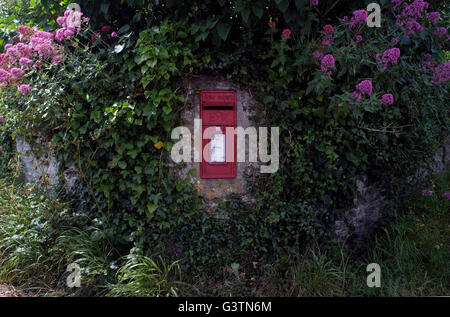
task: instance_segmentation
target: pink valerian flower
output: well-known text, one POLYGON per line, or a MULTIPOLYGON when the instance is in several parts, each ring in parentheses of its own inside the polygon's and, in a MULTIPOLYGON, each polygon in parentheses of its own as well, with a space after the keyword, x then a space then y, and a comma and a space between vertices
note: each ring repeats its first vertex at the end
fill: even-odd
POLYGON ((327 54, 322 58, 321 65, 321 70, 329 75, 331 74, 331 70, 330 72, 329 69, 335 67, 335 60, 333 55, 331 54, 327 54))
POLYGON ((117 33, 116 32, 112 32, 111 35, 112 39, 113 38, 117 37, 117 33))
POLYGON ((446 200, 450 200, 450 192, 447 192, 443 194, 442 197, 448 199, 446 200))
POLYGON ((433 195, 433 191, 432 191, 428 189, 424 189, 421 191, 421 195, 425 197, 429 197, 433 195))
POLYGON ((365 80, 356 85, 356 89, 361 92, 361 93, 366 94, 370 96, 372 93, 373 88, 372 84, 370 80, 365 80))
POLYGON ((0 69, 0 83, 4 84, 5 83, 9 82, 11 78, 11 74, 7 71, 1 68, 0 69))
POLYGON ((329 24, 328 24, 324 26, 323 29, 324 34, 327 35, 332 34, 334 31, 333 26, 329 24))
POLYGON ((382 105, 392 105, 394 102, 394 98, 392 94, 384 94, 381 99, 381 101, 380 101, 382 105))
POLYGON ((436 35, 438 35, 438 37, 443 37, 447 32, 446 28, 444 27, 440 27, 436 28, 436 29, 434 33, 436 35))
POLYGON ((312 53, 313 58, 319 61, 321 61, 324 56, 325 55, 321 52, 317 50, 312 53))
POLYGON ((21 77, 23 77, 25 73, 22 69, 16 68, 12 68, 10 71, 11 75, 15 78, 14 79, 18 81, 19 80, 23 78, 21 77))
POLYGON ((362 96, 362 94, 360 92, 356 91, 354 91, 351 96, 351 99, 349 100, 349 104, 353 104, 355 102, 359 102, 361 100, 362 96))
POLYGON ((344 16, 342 20, 344 22, 348 21, 348 16, 344 16))
POLYGON ((401 12, 396 16, 396 25, 404 28, 406 32, 406 36, 410 38, 411 34, 420 32, 423 30, 423 26, 416 20, 422 17, 422 13, 429 7, 429 3, 425 1, 421 0, 416 0, 409 4, 403 1, 403 8, 401 12))
POLYGON ((431 13, 427 13, 427 18, 433 23, 431 24, 435 24, 439 21, 440 17, 440 13, 438 12, 429 12, 431 13))
POLYGON ((2 116, 0 116, 0 121, 1 123, 4 119, 4 117, 2 116))
POLYGON ((363 41, 363 37, 360 35, 356 35, 356 37, 355 37, 357 42, 359 42, 363 41))
POLYGON ((387 64, 391 62, 391 63, 396 64, 400 56, 400 49, 396 48, 392 48, 387 50, 383 53, 382 60, 384 64, 387 64))
POLYGON ((397 45, 399 42, 398 38, 394 37, 391 39, 391 42, 395 45, 397 45))
POLYGON ((276 27, 276 22, 274 21, 270 21, 268 24, 271 29, 277 28, 276 27))
POLYGON ((432 83, 436 85, 446 82, 450 80, 450 62, 446 62, 434 68, 434 75, 433 73, 432 83))
POLYGON ((319 0, 310 0, 310 5, 313 6, 318 6, 319 2, 319 0))
POLYGON ((19 62, 19 63, 21 66, 23 68, 32 63, 34 62, 32 60, 25 57, 22 57, 19 62))
POLYGON ((18 27, 18 32, 20 33, 20 37, 22 41, 29 41, 29 40, 35 31, 34 29, 28 26, 27 26, 22 25, 18 27))
POLYGON ((357 26, 360 22, 362 22, 366 23, 368 15, 367 11, 365 10, 357 10, 353 12, 353 15, 350 22, 350 28, 352 29, 357 26))
POLYGON ((29 85, 23 84, 21 85, 20 85, 19 89, 22 94, 25 95, 31 91, 32 89, 33 88, 29 85))
POLYGON ((283 38, 284 36, 287 40, 291 35, 291 30, 289 29, 284 29, 282 32, 283 38))

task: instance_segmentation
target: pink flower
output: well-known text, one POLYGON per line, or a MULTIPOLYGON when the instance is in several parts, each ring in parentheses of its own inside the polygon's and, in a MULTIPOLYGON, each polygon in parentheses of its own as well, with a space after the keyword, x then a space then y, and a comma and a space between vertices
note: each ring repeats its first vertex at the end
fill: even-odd
POLYGON ((344 22, 348 21, 348 16, 344 16, 342 20, 344 22))
POLYGON ((1 153, 3 149, 1 145, 0 148, 0 153, 1 153))
POLYGON ((316 50, 316 52, 315 50, 312 54, 313 58, 319 61, 321 61, 324 55, 322 52, 316 50))
POLYGON ((116 32, 112 32, 111 35, 111 37, 114 37, 112 38, 117 37, 117 33, 116 32))
POLYGON ((0 116, 0 122, 2 122, 4 118, 3 116, 0 116))
POLYGON ((439 27, 435 30, 434 34, 438 35, 440 37, 444 36, 447 32, 446 28, 444 27, 439 27))
POLYGON ((442 83, 446 82, 450 80, 450 62, 446 62, 441 65, 437 66, 434 70, 434 72, 432 82, 433 84, 438 85, 441 83, 442 83))
POLYGON ((276 27, 276 22, 274 21, 270 21, 268 24, 271 29, 272 27, 272 29, 276 27))
POLYGON ((21 93, 24 95, 25 95, 32 90, 32 87, 28 85, 24 84, 21 84, 19 88, 21 93))
POLYGON ((450 200, 450 192, 447 192, 443 194, 442 197, 448 199, 446 200, 450 200))
POLYGON ((360 35, 356 35, 356 40, 357 42, 361 42, 363 39, 364 38, 360 35))
POLYGON ((397 45, 399 41, 398 38, 394 37, 391 39, 391 42, 395 45, 397 45))
POLYGON ((18 68, 12 68, 10 72, 14 76, 16 80, 20 80, 23 76, 25 73, 24 71, 18 68))
POLYGON ((423 189, 421 192, 422 196, 427 197, 428 197, 433 195, 433 191, 432 191, 428 189, 423 189))
POLYGON ((329 68, 331 68, 335 67, 335 60, 333 55, 329 54, 327 54, 322 58, 321 65, 321 69, 322 71, 327 73, 329 68))
POLYGON ((383 53, 382 61, 386 64, 390 62, 394 64, 396 64, 400 56, 400 49, 396 48, 392 48, 387 50, 383 53))
POLYGON ((32 63, 33 61, 25 57, 22 57, 19 62, 22 67, 24 67, 32 63))
POLYGON ((434 24, 435 24, 439 21, 440 17, 440 13, 438 12, 431 12, 427 14, 427 18, 434 24))
POLYGON ((357 26, 360 22, 364 22, 364 24, 367 20, 368 14, 366 10, 357 10, 353 12, 353 15, 350 22, 350 28, 353 28, 357 26))
POLYGON ((356 101, 357 102, 361 101, 362 95, 360 92, 356 91, 355 90, 352 94, 352 99, 349 100, 349 103, 352 104, 356 101))
POLYGON ((319 2, 318 0, 310 0, 311 7, 312 6, 318 6, 319 2))
POLYGON ((282 35, 287 39, 291 36, 291 30, 289 29, 285 29, 282 31, 282 35))
POLYGON ((333 26, 329 24, 328 24, 324 26, 323 29, 324 34, 329 35, 327 34, 332 34, 334 31, 333 26))
POLYGON ((394 102, 394 98, 392 94, 385 94, 382 96, 381 103, 383 105, 392 105, 394 102))
POLYGON ((360 91, 361 93, 366 94, 370 96, 372 94, 372 90, 373 90, 372 84, 370 80, 365 80, 356 85, 356 89, 360 91))

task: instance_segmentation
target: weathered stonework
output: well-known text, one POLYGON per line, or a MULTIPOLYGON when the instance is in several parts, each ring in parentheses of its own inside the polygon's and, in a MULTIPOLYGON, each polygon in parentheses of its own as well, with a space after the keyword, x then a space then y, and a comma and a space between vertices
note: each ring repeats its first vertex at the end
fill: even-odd
MULTIPOLYGON (((377 225, 382 218, 386 207, 390 203, 382 193, 381 189, 377 184, 367 185, 367 179, 357 180, 357 195, 354 199, 354 207, 346 211, 342 217, 335 222, 335 228, 334 232, 339 241, 345 243, 350 242, 351 246, 355 248, 359 248, 363 247, 368 237, 375 229, 377 225)), ((445 144, 438 150, 429 168, 420 170, 418 174, 420 180, 423 180, 427 175, 434 174, 439 174, 447 171, 450 167, 450 137, 445 144)))
MULTIPOLYGON (((237 125, 246 128, 252 126, 252 118, 254 115, 255 103, 249 90, 239 89, 230 81, 222 78, 209 76, 197 76, 190 80, 187 91, 187 109, 182 113, 182 117, 184 124, 191 132, 192 139, 191 141, 194 145, 194 119, 200 119, 200 96, 199 94, 201 90, 234 90, 237 94, 237 125)), ((245 199, 252 199, 247 194, 247 187, 245 175, 251 175, 259 164, 246 162, 242 163, 237 162, 237 175, 235 179, 200 179, 199 163, 193 162, 191 163, 185 163, 185 165, 179 172, 178 177, 184 179, 189 178, 192 184, 194 184, 200 195, 212 204, 215 198, 223 198, 229 195, 234 194, 241 195, 245 199)), ((246 141, 246 156, 248 159, 248 138, 246 141)), ((193 149, 191 155, 193 158, 193 149)))
POLYGON ((40 137, 37 137, 35 141, 39 146, 40 150, 36 150, 36 146, 33 146, 24 139, 19 136, 16 140, 16 151, 19 156, 20 164, 21 162, 22 172, 27 183, 40 183, 46 185, 50 188, 53 188, 59 184, 63 178, 66 190, 71 191, 78 180, 78 172, 75 167, 71 167, 65 170, 60 175, 60 165, 52 148, 51 142, 47 141, 40 137))

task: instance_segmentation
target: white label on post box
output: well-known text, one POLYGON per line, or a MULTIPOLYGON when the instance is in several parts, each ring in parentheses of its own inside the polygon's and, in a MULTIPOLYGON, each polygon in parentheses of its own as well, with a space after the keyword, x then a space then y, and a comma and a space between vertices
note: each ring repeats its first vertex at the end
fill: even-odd
MULTIPOLYGON (((225 162, 225 135, 220 133, 221 134, 213 134, 211 137, 211 162, 225 162)), ((221 132, 220 126, 215 129, 221 132)))

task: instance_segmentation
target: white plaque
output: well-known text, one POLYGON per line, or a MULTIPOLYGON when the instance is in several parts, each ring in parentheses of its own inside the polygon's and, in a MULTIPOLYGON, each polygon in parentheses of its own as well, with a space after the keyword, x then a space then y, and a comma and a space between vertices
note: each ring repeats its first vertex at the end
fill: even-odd
POLYGON ((226 161, 225 156, 225 135, 223 134, 213 134, 211 137, 211 162, 224 162, 226 161))

